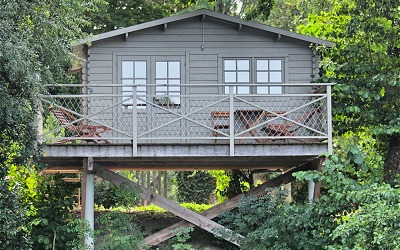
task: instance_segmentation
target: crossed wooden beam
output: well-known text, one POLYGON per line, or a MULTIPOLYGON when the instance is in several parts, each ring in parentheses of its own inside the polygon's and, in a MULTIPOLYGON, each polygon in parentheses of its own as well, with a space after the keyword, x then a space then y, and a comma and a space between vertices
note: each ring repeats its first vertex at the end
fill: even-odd
POLYGON ((242 235, 238 234, 211 220, 224 212, 234 209, 242 198, 248 196, 261 196, 267 193, 267 188, 277 187, 281 185, 289 183, 295 179, 292 174, 297 171, 302 171, 312 169, 312 163, 307 163, 291 169, 283 174, 260 185, 250 190, 246 193, 238 195, 215 206, 199 214, 187 209, 172 201, 164 197, 153 192, 149 189, 145 188, 130 180, 98 164, 95 170, 96 175, 116 185, 126 184, 122 187, 140 189, 140 198, 147 200, 152 203, 165 209, 175 215, 183 219, 183 220, 168 227, 154 234, 149 236, 144 239, 144 244, 149 245, 156 245, 176 235, 178 232, 177 228, 187 228, 197 226, 209 232, 221 237, 221 233, 225 232, 224 239, 240 247, 240 241, 243 237, 242 235), (226 235, 231 235, 231 237, 226 237, 226 235))

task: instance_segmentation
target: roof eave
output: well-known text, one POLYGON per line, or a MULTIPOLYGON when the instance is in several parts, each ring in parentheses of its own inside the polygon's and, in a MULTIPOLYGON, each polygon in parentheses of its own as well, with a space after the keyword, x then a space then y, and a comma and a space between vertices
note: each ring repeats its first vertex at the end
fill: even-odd
POLYGON ((93 42, 128 33, 153 27, 167 23, 173 22, 202 15, 210 16, 210 17, 238 24, 273 33, 316 44, 323 44, 329 47, 333 47, 335 43, 321 39, 287 31, 282 29, 276 28, 262 24, 253 22, 245 21, 239 18, 226 15, 205 9, 195 11, 186 13, 152 21, 147 22, 124 28, 100 34, 94 36, 79 40, 76 45, 89 44, 93 42))

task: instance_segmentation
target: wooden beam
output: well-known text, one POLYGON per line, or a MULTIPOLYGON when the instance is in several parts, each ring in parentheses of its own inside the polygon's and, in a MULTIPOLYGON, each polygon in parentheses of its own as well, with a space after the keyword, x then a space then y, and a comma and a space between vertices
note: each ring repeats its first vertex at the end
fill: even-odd
POLYGON ((163 208, 177 216, 213 234, 219 235, 219 231, 225 231, 229 235, 233 235, 233 239, 225 237, 226 240, 238 246, 241 246, 235 239, 243 238, 243 236, 234 233, 230 230, 215 222, 203 216, 183 207, 176 203, 162 196, 155 193, 150 190, 139 185, 117 174, 110 170, 103 168, 97 168, 96 171, 96 175, 116 185, 126 184, 133 188, 137 188, 140 189, 140 197, 149 201, 154 204, 163 208))
MULTIPOLYGON (((204 216, 210 219, 214 218, 218 216, 224 212, 231 210, 237 207, 237 205, 241 199, 247 196, 255 196, 259 197, 265 194, 267 188, 271 188, 278 187, 284 184, 289 183, 296 179, 291 175, 295 172, 299 171, 303 171, 312 169, 312 163, 307 163, 292 169, 277 177, 273 179, 269 180, 263 184, 256 187, 250 190, 246 193, 243 193, 221 203, 201 213, 204 216)), ((151 245, 156 245, 170 238, 174 237, 177 233, 177 228, 186 228, 193 227, 193 225, 185 221, 180 221, 154 234, 149 236, 144 239, 144 244, 151 245)))
MULTIPOLYGON (((316 182, 318 183, 315 183, 313 199, 315 201, 320 198, 321 194, 320 195, 321 186, 321 182, 316 182)), ((317 164, 316 169, 319 172, 323 171, 322 170, 322 166, 324 162, 327 159, 323 156, 321 156, 317 164)))
POLYGON ((84 160, 83 158, 82 164, 83 166, 81 167, 82 171, 81 188, 82 192, 81 201, 81 218, 84 219, 85 219, 86 200, 86 188, 87 170, 87 158, 85 158, 84 160))

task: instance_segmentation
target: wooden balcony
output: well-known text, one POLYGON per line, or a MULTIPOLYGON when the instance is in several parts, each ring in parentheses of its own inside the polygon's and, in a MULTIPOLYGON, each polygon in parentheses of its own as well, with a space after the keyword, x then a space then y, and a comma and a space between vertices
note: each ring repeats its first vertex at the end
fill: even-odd
MULTIPOLYGON (((286 83, 275 85, 282 89, 282 94, 260 94, 256 93, 263 85, 224 85, 220 84, 210 85, 179 84, 181 95, 170 95, 150 94, 158 85, 146 85, 148 91, 143 93, 143 85, 63 85, 63 92, 81 94, 61 94, 60 89, 56 95, 39 95, 37 99, 39 138, 39 142, 44 145, 45 161, 55 168, 82 168, 82 158, 94 157, 96 162, 108 168, 147 169, 210 169, 233 168, 286 168, 314 159, 320 154, 331 151, 331 84, 294 84, 286 83), (237 93, 238 87, 243 87, 247 94, 237 93)), ((53 91, 58 87, 52 86, 53 91)))

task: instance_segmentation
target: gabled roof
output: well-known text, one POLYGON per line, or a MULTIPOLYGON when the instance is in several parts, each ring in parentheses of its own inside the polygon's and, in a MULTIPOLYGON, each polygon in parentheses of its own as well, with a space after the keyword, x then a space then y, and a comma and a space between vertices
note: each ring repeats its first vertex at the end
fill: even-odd
POLYGON ((335 44, 332 42, 292 32, 262 24, 248 21, 244 21, 238 17, 234 17, 212 11, 204 9, 186 13, 160 19, 116 30, 100 34, 84 39, 80 40, 77 45, 90 43, 92 42, 101 40, 145 29, 170 23, 171 22, 179 21, 190 18, 198 16, 210 17, 228 22, 234 23, 238 25, 246 26, 257 29, 269 32, 274 33, 281 36, 285 36, 300 40, 316 44, 323 44, 329 47, 331 47, 335 44))

